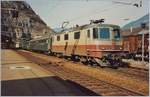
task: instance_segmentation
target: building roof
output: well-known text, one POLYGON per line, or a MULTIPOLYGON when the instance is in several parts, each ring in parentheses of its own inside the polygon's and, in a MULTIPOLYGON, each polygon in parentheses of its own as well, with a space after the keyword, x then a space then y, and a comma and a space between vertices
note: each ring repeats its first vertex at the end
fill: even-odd
POLYGON ((140 35, 138 34, 141 33, 144 31, 144 33, 148 33, 147 34, 149 33, 149 28, 145 28, 145 30, 144 30, 141 28, 133 28, 131 33, 131 29, 123 30, 121 32, 123 37, 132 36, 140 35))

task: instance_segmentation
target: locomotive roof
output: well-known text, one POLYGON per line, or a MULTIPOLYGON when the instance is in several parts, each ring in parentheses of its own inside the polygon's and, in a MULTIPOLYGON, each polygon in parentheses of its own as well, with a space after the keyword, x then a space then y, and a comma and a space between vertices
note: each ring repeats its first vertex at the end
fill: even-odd
POLYGON ((75 27, 73 27, 65 30, 61 32, 56 33, 54 34, 59 34, 67 32, 77 31, 89 28, 94 27, 100 26, 103 27, 107 27, 105 26, 109 27, 107 26, 112 27, 121 28, 117 25, 111 24, 86 24, 81 26, 75 27))

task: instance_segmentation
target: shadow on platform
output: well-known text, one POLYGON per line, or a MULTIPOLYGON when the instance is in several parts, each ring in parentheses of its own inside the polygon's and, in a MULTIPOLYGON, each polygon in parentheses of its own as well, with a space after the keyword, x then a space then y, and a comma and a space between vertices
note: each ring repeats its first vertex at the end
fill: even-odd
POLYGON ((27 79, 9 80, 5 81, 1 81, 1 95, 4 96, 97 96, 99 95, 86 88, 76 83, 69 80, 64 80, 56 76, 52 76, 50 77, 32 78, 27 79))

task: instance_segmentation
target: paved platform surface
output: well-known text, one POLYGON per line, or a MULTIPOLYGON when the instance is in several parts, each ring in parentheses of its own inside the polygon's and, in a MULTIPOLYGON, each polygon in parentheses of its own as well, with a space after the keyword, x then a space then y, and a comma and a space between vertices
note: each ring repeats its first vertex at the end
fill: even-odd
POLYGON ((22 56, 16 53, 15 51, 11 50, 2 50, 1 52, 2 56, 1 63, 2 63, 1 67, 1 71, 2 77, 1 75, 2 81, 1 88, 1 92, 2 96, 50 96, 74 96, 80 95, 79 96, 98 95, 91 91, 75 83, 70 81, 64 80, 56 76, 52 73, 42 68, 38 65, 29 61, 22 56))

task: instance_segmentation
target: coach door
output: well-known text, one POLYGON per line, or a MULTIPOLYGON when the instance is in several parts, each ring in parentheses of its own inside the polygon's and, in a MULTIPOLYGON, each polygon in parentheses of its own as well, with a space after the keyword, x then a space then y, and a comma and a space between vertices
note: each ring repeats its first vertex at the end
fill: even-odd
POLYGON ((52 48, 52 44, 53 38, 52 37, 48 39, 48 48, 51 52, 52 48))

